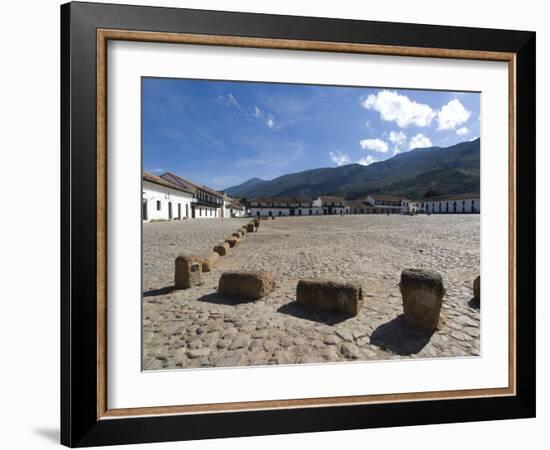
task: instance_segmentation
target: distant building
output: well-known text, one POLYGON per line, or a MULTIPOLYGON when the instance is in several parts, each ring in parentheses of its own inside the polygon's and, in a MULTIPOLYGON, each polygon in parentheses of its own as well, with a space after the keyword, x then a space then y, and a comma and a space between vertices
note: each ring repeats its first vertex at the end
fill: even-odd
POLYGON ((225 193, 223 201, 223 217, 247 217, 247 210, 246 205, 240 202, 240 199, 232 198, 225 193))
POLYGON ((190 188, 184 188, 152 174, 144 172, 142 183, 142 220, 146 221, 155 220, 167 220, 182 219, 191 217, 194 200, 194 191, 190 188))
POLYGON ((383 213, 398 214, 403 213, 408 210, 408 206, 409 200, 403 199, 401 197, 390 195, 370 194, 365 199, 366 203, 373 208, 375 213, 383 213), (404 203, 408 203, 405 208, 404 203))
POLYGON ((374 212, 374 208, 362 201, 356 200, 354 201, 346 200, 346 208, 347 214, 366 214, 374 212))
POLYGON ((418 212, 434 214, 476 214, 480 213, 480 198, 479 194, 459 194, 455 195, 449 195, 435 197, 419 202, 418 212))
POLYGON ((322 209, 314 207, 310 198, 304 197, 257 197, 250 200, 250 208, 252 216, 263 217, 268 217, 273 216, 277 217, 282 216, 305 216, 318 215, 322 214, 322 209))
POLYGON ((161 175, 161 178, 175 185, 179 186, 183 189, 188 188, 193 189, 195 200, 192 205, 191 218, 219 218, 223 217, 223 194, 205 185, 199 185, 172 173, 168 172, 161 175))
POLYGON ((346 201, 342 197, 332 196, 321 196, 312 202, 312 206, 318 208, 322 208, 322 214, 326 215, 341 214, 346 214, 346 201))

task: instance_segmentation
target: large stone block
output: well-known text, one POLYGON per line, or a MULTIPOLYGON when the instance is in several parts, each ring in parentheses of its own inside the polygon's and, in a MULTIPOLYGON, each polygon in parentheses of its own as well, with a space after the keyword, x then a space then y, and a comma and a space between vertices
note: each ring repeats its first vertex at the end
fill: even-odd
POLYGON ((359 311, 363 304, 363 297, 362 288, 359 283, 343 282, 321 279, 302 279, 298 282, 296 292, 296 300, 298 304, 306 308, 319 309, 335 312, 343 312, 352 315, 356 315, 359 311))
POLYGON ((473 288, 474 296, 475 300, 479 302, 480 300, 480 276, 479 276, 474 280, 473 284, 473 288))
POLYGON ((218 261, 220 257, 219 253, 214 252, 210 252, 202 261, 202 272, 211 272, 218 261))
POLYGON ((421 269, 404 269, 401 275, 400 288, 403 304, 405 322, 411 326, 423 329, 428 331, 432 331, 437 327, 439 320, 443 297, 445 292, 441 275, 435 272, 421 269))
POLYGON ((202 262, 200 257, 187 255, 179 255, 175 261, 175 289, 185 289, 202 284, 201 283, 201 268, 202 262))
POLYGON ((214 247, 213 251, 217 253, 218 253, 219 256, 225 256, 228 252, 229 248, 229 244, 225 242, 220 242, 214 247))
POLYGON ((236 247, 239 243, 240 241, 238 238, 234 237, 230 237, 225 240, 226 243, 229 244, 230 248, 236 247))
POLYGON ((253 232, 255 231, 255 227, 253 222, 247 224, 247 232, 253 232))
POLYGON ((272 274, 265 271, 232 271, 223 273, 219 281, 219 292, 226 294, 246 297, 256 299, 263 297, 267 295, 275 289, 275 282, 272 274))

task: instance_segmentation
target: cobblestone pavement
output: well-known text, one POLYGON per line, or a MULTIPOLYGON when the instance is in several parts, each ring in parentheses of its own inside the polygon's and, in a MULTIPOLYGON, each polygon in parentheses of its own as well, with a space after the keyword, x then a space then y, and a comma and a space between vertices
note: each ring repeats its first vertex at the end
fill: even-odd
POLYGON ((218 240, 229 235, 249 220, 245 219, 211 219, 148 223, 143 225, 143 369, 158 369, 331 362, 335 361, 474 356, 480 355, 480 310, 471 306, 473 280, 479 273, 479 215, 388 216, 376 215, 350 216, 297 217, 262 220, 258 233, 249 233, 218 264, 214 271, 202 274, 203 285, 185 290, 172 290, 175 257, 180 253, 206 254, 218 240), (446 290, 439 328, 431 335, 408 328, 402 321, 402 303, 398 285, 401 270, 411 267, 435 270, 442 275, 446 290), (361 282, 365 298, 364 305, 358 316, 348 317, 340 314, 304 311, 294 304, 297 280, 303 277, 319 277, 361 282), (277 289, 262 300, 247 302, 217 294, 217 283, 223 270, 270 270, 276 278, 277 289))

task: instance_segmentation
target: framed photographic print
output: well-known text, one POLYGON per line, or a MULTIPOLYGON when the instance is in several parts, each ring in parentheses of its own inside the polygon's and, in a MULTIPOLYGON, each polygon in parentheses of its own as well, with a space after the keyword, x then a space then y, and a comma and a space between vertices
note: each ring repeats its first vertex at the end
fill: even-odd
POLYGON ((69 2, 61 7, 62 99, 62 321, 62 444, 85 446, 533 417, 535 413, 535 178, 535 33, 530 32, 69 2))

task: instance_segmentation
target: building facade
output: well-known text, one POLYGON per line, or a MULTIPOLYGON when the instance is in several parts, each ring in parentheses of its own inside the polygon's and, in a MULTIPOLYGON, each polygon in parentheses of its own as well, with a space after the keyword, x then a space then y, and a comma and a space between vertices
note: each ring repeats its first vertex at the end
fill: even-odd
POLYGON ((479 194, 459 194, 457 195, 451 195, 434 197, 420 202, 419 203, 418 211, 429 214, 480 214, 480 198, 479 194))
POLYGON ((400 214, 405 212, 409 208, 404 206, 404 202, 408 205, 409 201, 400 197, 391 195, 370 194, 366 197, 365 201, 368 205, 372 207, 375 213, 396 214, 400 214))
POLYGON ((191 217, 194 200, 194 195, 191 191, 184 189, 146 171, 143 175, 142 186, 142 221, 161 220, 172 220, 183 219, 191 217))
POLYGON ((161 175, 160 177, 165 180, 184 189, 191 189, 193 192, 195 201, 193 202, 191 214, 191 218, 218 218, 223 217, 223 213, 224 195, 221 193, 205 185, 199 185, 172 173, 168 172, 161 175))
POLYGON ((251 216, 260 217, 301 216, 309 216, 322 214, 322 209, 314 206, 311 199, 306 197, 258 197, 250 200, 250 204, 251 216))
POLYGON ((346 200, 346 207, 347 214, 370 214, 374 212, 374 208, 371 206, 366 204, 365 202, 357 200, 358 201, 352 201, 346 200))
POLYGON ((322 209, 322 215, 347 214, 347 206, 346 202, 342 197, 332 196, 320 196, 312 202, 312 206, 322 209))

